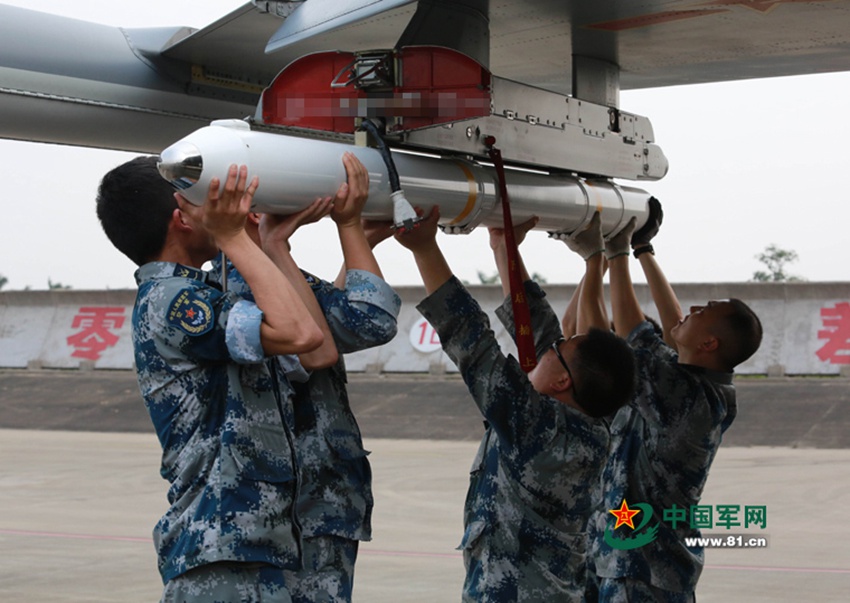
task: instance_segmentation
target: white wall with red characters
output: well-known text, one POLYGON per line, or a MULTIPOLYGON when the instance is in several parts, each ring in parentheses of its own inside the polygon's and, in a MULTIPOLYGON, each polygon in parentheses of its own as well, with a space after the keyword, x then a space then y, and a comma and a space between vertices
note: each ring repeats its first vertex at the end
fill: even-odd
MULTIPOLYGON (((131 315, 135 292, 131 290, 89 291, 54 290, 0 292, 0 368, 65 369, 132 369, 131 315)), ((850 282, 843 283, 731 283, 674 285, 684 309, 714 299, 737 297, 749 303, 762 319, 765 333, 761 348, 755 356, 738 368, 740 374, 801 375, 850 375, 850 282)), ((397 337, 385 346, 348 355, 345 362, 352 372, 423 373, 455 372, 456 368, 439 347, 439 338, 414 308, 425 294, 420 287, 400 287, 398 291, 403 300, 397 337)), ((491 313, 502 301, 500 287, 472 286, 471 291, 491 317, 491 324, 504 349, 516 353, 511 339, 491 313)), ((546 286, 550 302, 559 314, 563 311, 575 289, 573 285, 546 286)), ((656 316, 647 287, 636 284, 638 297, 648 315, 656 316)))

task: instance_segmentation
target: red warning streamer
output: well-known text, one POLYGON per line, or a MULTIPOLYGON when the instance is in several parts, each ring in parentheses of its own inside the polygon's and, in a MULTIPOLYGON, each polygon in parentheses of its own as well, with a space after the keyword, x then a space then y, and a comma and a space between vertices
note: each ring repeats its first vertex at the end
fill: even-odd
POLYGON ((530 372, 537 364, 533 333, 531 323, 530 311, 521 276, 518 248, 514 234, 503 161, 500 150, 494 147, 495 139, 489 136, 486 141, 490 158, 493 162, 497 173, 499 189, 502 202, 505 239, 508 263, 510 292, 515 324, 515 339, 518 351, 520 366, 526 372, 530 372))

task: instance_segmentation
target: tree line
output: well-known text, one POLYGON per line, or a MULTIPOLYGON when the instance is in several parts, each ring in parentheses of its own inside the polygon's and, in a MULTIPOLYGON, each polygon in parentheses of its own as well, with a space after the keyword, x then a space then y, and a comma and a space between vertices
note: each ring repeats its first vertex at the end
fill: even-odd
MULTIPOLYGON (((781 248, 773 243, 766 247, 764 251, 754 257, 764 265, 765 269, 754 272, 752 282, 793 282, 804 281, 804 278, 788 274, 786 270, 787 265, 797 261, 799 255, 794 251, 781 248)), ((478 277, 481 284, 499 284, 498 273, 489 275, 479 270, 478 277)), ((48 289, 52 290, 65 289, 70 289, 73 287, 58 282, 54 282, 48 277, 48 289)), ((531 278, 541 284, 546 284, 546 279, 541 275, 535 272, 531 278)), ((8 278, 0 274, 0 291, 8 284, 8 278)), ((30 289, 29 285, 25 289, 30 289)))

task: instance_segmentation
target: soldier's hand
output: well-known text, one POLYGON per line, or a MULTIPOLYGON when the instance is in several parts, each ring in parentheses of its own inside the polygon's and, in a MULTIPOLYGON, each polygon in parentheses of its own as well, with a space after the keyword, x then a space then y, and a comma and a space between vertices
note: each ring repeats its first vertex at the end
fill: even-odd
POLYGON ((205 203, 200 206, 194 205, 179 194, 175 194, 180 209, 203 226, 219 245, 244 231, 246 220, 252 204, 254 195, 258 187, 258 179, 256 175, 249 183, 247 179, 247 167, 233 164, 229 168, 227 177, 223 187, 217 177, 211 180, 205 203))
POLYGON ((663 221, 663 211, 660 203, 658 199, 651 196, 648 202, 649 214, 647 221, 643 226, 632 235, 631 246, 635 247, 647 245, 657 234, 663 221))
POLYGON ((360 226, 361 214, 368 197, 369 187, 369 174, 365 167, 353 153, 346 152, 343 157, 343 162, 346 170, 347 182, 341 185, 333 199, 330 215, 339 227, 360 226))
POLYGON ((274 245, 286 243, 288 249, 288 241, 297 229, 304 225, 314 223, 330 213, 331 205, 331 197, 318 198, 308 206, 300 211, 293 214, 287 215, 261 214, 259 226, 259 231, 262 247, 267 250, 274 245))
POLYGON ((597 254, 605 251, 605 245, 601 230, 601 217, 599 211, 596 211, 593 217, 585 229, 573 233, 568 237, 563 239, 567 246, 573 251, 578 253, 585 261, 597 254))
MULTIPOLYGON (((435 205, 426 217, 422 218, 412 229, 408 230, 398 229, 394 235, 396 240, 402 245, 415 253, 423 251, 436 244, 436 236, 440 216, 439 207, 435 205)), ((418 207, 415 209, 418 216, 422 217, 424 213, 422 209, 418 207)))
MULTIPOLYGON (((527 233, 535 227, 539 221, 539 217, 533 215, 532 217, 513 228, 515 241, 518 247, 523 242, 526 237, 527 233)), ((488 229, 490 236, 490 244, 491 250, 495 251, 504 245, 504 227, 489 227, 488 229)))
POLYGON ((616 257, 630 254, 630 244, 632 240, 636 222, 634 215, 625 226, 615 235, 605 241, 605 254, 607 261, 616 257))

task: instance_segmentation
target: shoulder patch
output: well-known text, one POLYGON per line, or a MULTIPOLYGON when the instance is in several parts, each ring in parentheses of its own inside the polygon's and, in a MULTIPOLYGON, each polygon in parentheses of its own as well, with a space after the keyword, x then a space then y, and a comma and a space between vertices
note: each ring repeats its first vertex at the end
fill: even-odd
POLYGON ((182 265, 183 264, 175 264, 173 275, 177 277, 196 280, 203 282, 206 280, 204 272, 200 270, 182 265))
POLYGON ((191 290, 185 289, 178 293, 170 304, 167 316, 167 323, 180 329, 192 336, 201 335, 207 332, 214 326, 214 313, 212 307, 203 299, 191 290))

